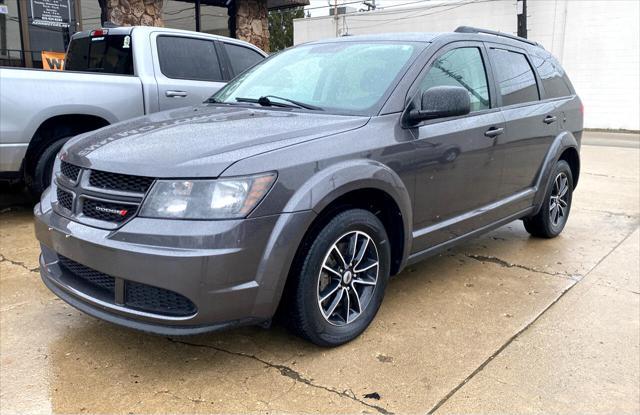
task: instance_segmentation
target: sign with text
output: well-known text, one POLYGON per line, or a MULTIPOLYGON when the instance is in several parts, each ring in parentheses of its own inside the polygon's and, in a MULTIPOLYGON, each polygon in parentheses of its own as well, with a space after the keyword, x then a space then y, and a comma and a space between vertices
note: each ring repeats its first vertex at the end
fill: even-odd
POLYGON ((60 71, 64 70, 65 52, 59 52, 41 51, 43 70, 49 70, 60 71))
POLYGON ((70 0, 30 0, 31 8, 31 23, 34 25, 56 27, 69 27, 71 20, 71 9, 70 0))

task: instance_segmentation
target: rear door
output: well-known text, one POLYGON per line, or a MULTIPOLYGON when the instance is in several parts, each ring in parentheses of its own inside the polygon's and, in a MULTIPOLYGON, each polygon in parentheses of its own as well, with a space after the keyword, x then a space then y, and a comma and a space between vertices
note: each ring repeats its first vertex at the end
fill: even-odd
POLYGON ((492 219, 482 215, 482 208, 498 200, 503 160, 496 151, 496 144, 505 128, 505 123, 501 112, 496 106, 487 55, 483 44, 479 42, 455 42, 440 50, 427 66, 419 81, 418 96, 431 87, 444 85, 462 87, 468 90, 471 102, 471 113, 465 116, 425 121, 414 130, 417 138, 414 142, 414 150, 409 162, 416 173, 416 183, 414 207, 414 253, 455 238, 483 225, 492 219))
POLYGON ((225 84, 226 76, 214 40, 204 37, 200 37, 177 34, 152 34, 152 49, 154 53, 154 65, 155 77, 158 85, 159 105, 160 110, 172 109, 201 103, 212 95, 225 84))
MULTIPOLYGON (((503 177, 500 196, 505 197, 516 195, 531 189, 552 141, 558 132, 558 121, 560 117, 557 104, 547 101, 541 100, 541 88, 529 57, 523 49, 497 44, 487 44, 498 93, 498 100, 507 123, 506 132, 500 139, 499 149, 504 159, 503 177)), ((513 206, 514 210, 527 208, 528 199, 513 206)))

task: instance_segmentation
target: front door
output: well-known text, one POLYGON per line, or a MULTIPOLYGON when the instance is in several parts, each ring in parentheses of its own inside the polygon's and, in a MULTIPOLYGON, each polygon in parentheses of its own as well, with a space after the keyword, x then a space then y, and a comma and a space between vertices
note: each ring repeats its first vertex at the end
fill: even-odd
POLYGON ((155 58, 155 75, 158 88, 159 109, 163 110, 200 104, 212 95, 225 84, 223 72, 214 41, 210 39, 170 34, 172 35, 162 35, 155 36, 155 58))
POLYGON ((505 128, 504 116, 496 107, 493 96, 485 48, 481 42, 463 42, 450 45, 439 52, 425 70, 416 96, 421 96, 422 92, 434 86, 461 86, 468 90, 471 103, 471 113, 467 116, 427 121, 413 129, 415 135, 413 160, 415 164, 416 180, 414 208, 414 240, 413 251, 418 252, 453 239, 481 226, 486 219, 481 215, 482 208, 498 200, 503 161, 496 150, 498 141, 505 128))

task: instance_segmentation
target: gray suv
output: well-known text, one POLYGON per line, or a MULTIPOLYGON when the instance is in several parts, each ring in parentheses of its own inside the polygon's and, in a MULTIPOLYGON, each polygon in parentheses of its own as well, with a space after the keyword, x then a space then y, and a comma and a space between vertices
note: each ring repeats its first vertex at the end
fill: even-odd
POLYGON ((202 105, 152 114, 75 137, 59 153, 51 186, 35 209, 36 233, 42 247, 41 272, 44 283, 59 297, 88 314, 124 326, 165 335, 195 334, 237 325, 268 324, 277 312, 292 330, 318 345, 334 346, 355 338, 371 323, 381 303, 389 278, 410 264, 514 220, 522 219, 529 234, 547 239, 558 235, 566 224, 580 168, 579 153, 583 121, 582 105, 559 62, 533 41, 464 26, 453 33, 394 34, 348 37, 305 44, 272 56, 238 76, 202 105))

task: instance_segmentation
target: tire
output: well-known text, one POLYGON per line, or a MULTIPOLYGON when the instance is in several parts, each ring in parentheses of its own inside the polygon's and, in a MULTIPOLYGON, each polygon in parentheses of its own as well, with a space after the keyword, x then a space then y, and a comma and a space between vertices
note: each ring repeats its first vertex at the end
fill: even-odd
POLYGON ((41 152, 36 157, 32 173, 25 175, 25 180, 28 189, 33 197, 38 199, 41 194, 51 183, 53 166, 55 161, 55 157, 63 146, 71 137, 64 137, 43 148, 41 152))
POLYGON ((302 246, 298 254, 299 258, 290 275, 290 286, 286 293, 287 298, 286 317, 288 326, 293 332, 319 346, 336 346, 353 340, 365 330, 374 318, 381 304, 389 277, 390 269, 390 245, 384 226, 377 217, 368 211, 360 209, 351 209, 338 214, 326 224, 308 244, 302 246))
POLYGON ((571 170, 569 164, 563 160, 559 160, 553 169, 541 209, 537 214, 531 217, 523 219, 525 229, 533 236, 545 238, 552 238, 558 236, 564 228, 567 222, 569 215, 571 206, 573 189, 573 179, 571 170))

